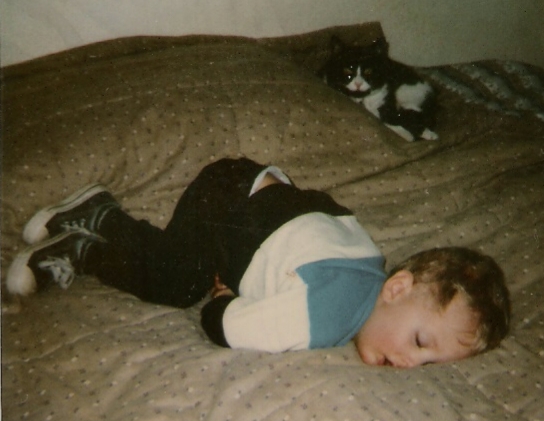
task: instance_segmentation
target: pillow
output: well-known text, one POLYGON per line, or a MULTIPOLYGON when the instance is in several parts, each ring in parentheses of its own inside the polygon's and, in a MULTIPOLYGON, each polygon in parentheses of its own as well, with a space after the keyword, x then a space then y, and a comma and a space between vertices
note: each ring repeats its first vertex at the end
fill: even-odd
POLYGON ((39 208, 56 201, 85 184, 99 181, 109 186, 136 218, 146 218, 161 226, 165 225, 180 194, 204 165, 225 156, 246 156, 264 163, 276 163, 307 187, 329 187, 372 172, 394 160, 398 141, 372 117, 363 112, 360 108, 326 86, 310 72, 249 40, 235 39, 180 43, 169 40, 145 42, 140 39, 127 39, 90 46, 9 68, 5 71, 4 102, 4 175, 2 180, 4 193, 2 229, 9 249, 19 246, 18 237, 25 221, 39 208), (389 153, 391 159, 383 161, 383 155, 389 153), (393 145, 384 148, 384 139, 393 145))

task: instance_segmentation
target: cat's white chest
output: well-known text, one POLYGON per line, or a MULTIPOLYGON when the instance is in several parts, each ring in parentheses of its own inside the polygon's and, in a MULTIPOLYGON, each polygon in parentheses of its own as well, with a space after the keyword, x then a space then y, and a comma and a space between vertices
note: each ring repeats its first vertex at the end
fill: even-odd
POLYGON ((388 92, 387 84, 383 86, 383 87, 377 90, 373 91, 368 95, 361 99, 366 109, 378 118, 380 118, 379 109, 384 103, 388 92))
POLYGON ((422 82, 414 85, 403 85, 399 87, 395 93, 395 96, 398 109, 399 108, 421 112, 421 105, 425 100, 428 95, 432 92, 431 86, 426 82, 422 82))

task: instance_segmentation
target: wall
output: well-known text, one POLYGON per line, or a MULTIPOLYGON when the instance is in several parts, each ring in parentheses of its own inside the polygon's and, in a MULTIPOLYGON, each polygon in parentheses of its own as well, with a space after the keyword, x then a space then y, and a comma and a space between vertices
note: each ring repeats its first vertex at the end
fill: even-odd
POLYGON ((222 0, 212 1, 188 0, 0 0, 1 62, 4 66, 81 45, 112 38, 135 35, 221 34, 264 37, 296 34, 338 25, 346 25, 376 20, 380 21, 391 45, 391 54, 394 58, 411 64, 432 65, 489 58, 514 59, 544 66, 544 32, 541 28, 544 20, 544 0, 420 0, 409 2, 402 0, 349 0, 321 1, 318 6, 316 0, 222 0))

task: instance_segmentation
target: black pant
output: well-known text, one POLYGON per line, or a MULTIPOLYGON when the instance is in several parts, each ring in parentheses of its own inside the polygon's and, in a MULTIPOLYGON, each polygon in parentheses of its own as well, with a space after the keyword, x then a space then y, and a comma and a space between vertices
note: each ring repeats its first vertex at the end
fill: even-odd
POLYGON ((146 301, 180 307, 188 307, 203 299, 213 285, 215 275, 219 274, 221 281, 236 293, 242 276, 260 244, 274 231, 286 222, 300 215, 312 212, 323 212, 333 215, 343 215, 352 214, 349 210, 337 204, 325 193, 309 190, 303 190, 284 184, 274 184, 263 189, 249 197, 251 187, 256 177, 265 167, 250 160, 243 158, 238 160, 223 159, 205 167, 188 187, 180 199, 166 228, 162 230, 144 221, 137 221, 121 210, 110 211, 102 222, 99 231, 108 243, 96 243, 86 259, 86 272, 97 276, 103 283, 131 293, 146 301))

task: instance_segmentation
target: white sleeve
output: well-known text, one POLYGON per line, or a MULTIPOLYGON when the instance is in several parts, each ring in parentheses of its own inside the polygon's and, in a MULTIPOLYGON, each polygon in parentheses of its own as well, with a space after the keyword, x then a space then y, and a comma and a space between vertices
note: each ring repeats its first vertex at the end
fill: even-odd
POLYGON ((307 307, 307 286, 302 284, 298 287, 261 299, 254 299, 238 297, 229 304, 223 316, 223 328, 226 340, 231 348, 242 348, 273 352, 281 352, 289 350, 308 349, 310 339, 309 318, 307 307))

